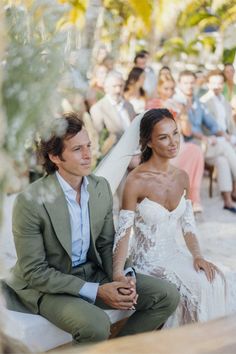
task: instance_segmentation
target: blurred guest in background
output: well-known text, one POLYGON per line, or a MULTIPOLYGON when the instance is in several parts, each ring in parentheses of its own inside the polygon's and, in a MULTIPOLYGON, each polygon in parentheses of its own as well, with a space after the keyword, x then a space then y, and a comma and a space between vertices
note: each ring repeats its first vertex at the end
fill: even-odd
POLYGON ((145 80, 144 85, 143 87, 148 97, 152 97, 153 94, 156 86, 156 76, 154 71, 150 65, 148 65, 148 61, 150 60, 150 56, 148 51, 144 50, 141 50, 141 51, 137 53, 134 59, 134 66, 143 69, 145 72, 145 80))
POLYGON ((229 141, 235 145, 236 143, 236 128, 235 123, 232 117, 232 110, 229 101, 224 97, 222 93, 224 85, 224 74, 219 70, 214 70, 209 73, 208 78, 208 85, 209 89, 207 93, 201 97, 201 102, 203 102, 212 116, 216 121, 219 127, 224 133, 225 139, 229 141))
POLYGON ((92 120, 95 128, 99 134, 103 131, 104 127, 106 129, 107 133, 102 144, 101 150, 104 156, 119 139, 132 120, 136 115, 132 105, 128 101, 124 99, 123 95, 124 85, 124 81, 121 74, 116 71, 111 71, 107 76, 104 84, 105 96, 92 106, 90 111, 92 120))
POLYGON ((168 66, 165 65, 161 67, 158 74, 158 79, 159 79, 161 75, 165 75, 168 74, 166 75, 170 74, 171 76, 171 70, 169 66, 168 66))
POLYGON ((223 92, 223 94, 228 101, 230 101, 231 100, 233 95, 236 94, 236 86, 234 82, 234 78, 235 70, 233 64, 230 63, 226 63, 224 66, 224 70, 225 82, 223 92))
POLYGON ((86 96, 86 100, 88 107, 89 110, 93 104, 94 104, 105 95, 104 86, 105 79, 108 72, 108 71, 107 67, 103 64, 98 64, 100 65, 95 66, 90 82, 90 87, 87 92, 86 96))
POLYGON ((125 83, 124 91, 124 95, 127 100, 132 104, 136 114, 138 114, 143 112, 145 108, 146 102, 146 96, 143 87, 145 79, 145 70, 137 67, 134 67, 130 72, 127 79, 125 83))
POLYGON ((207 77, 206 73, 202 70, 201 71, 200 69, 195 72, 196 78, 196 83, 195 90, 194 94, 198 97, 200 97, 206 93, 208 89, 207 86, 207 77))
POLYGON ((194 96, 194 92, 196 77, 193 72, 186 70, 180 73, 178 89, 174 97, 175 101, 185 104, 190 122, 192 126, 192 135, 191 140, 199 144, 204 148, 205 154, 205 158, 207 162, 216 166, 219 187, 224 201, 224 209, 236 214, 236 208, 233 202, 236 198, 236 154, 231 144, 225 139, 221 139, 226 134, 219 128, 217 123, 204 105, 194 96))

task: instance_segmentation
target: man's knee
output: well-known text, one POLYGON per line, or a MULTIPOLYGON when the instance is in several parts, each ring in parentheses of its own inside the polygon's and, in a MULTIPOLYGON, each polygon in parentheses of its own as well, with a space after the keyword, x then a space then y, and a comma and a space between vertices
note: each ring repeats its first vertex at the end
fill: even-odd
POLYGON ((140 274, 137 274, 137 280, 143 285, 137 289, 138 294, 140 290, 142 295, 142 300, 145 301, 143 297, 153 298, 154 302, 158 304, 161 300, 164 306, 169 309, 170 313, 174 311, 178 305, 180 298, 180 296, 176 286, 168 282, 168 281, 140 274))
POLYGON ((109 338, 110 332, 110 322, 109 318, 106 314, 105 311, 104 313, 99 315, 99 318, 96 318, 93 322, 89 321, 85 323, 78 328, 75 329, 72 334, 74 340, 80 343, 91 342, 96 342, 105 340, 109 338))
POLYGON ((179 292, 176 287, 176 286, 170 283, 167 283, 165 289, 166 296, 166 300, 167 306, 170 312, 170 313, 174 312, 178 305, 180 300, 180 296, 179 292))
POLYGON ((165 280, 161 280, 161 284, 159 279, 157 285, 156 283, 157 289, 156 293, 158 294, 159 301, 163 301, 165 303, 163 303, 168 312, 170 313, 174 312, 179 303, 180 299, 180 295, 178 290, 177 290, 176 286, 169 282, 165 280))

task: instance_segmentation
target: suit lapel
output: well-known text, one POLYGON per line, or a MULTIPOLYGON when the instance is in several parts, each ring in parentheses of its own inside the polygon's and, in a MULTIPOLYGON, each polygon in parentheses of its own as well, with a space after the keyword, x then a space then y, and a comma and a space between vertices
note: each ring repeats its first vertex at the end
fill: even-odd
POLYGON ((60 242, 62 246, 70 257, 71 259, 72 247, 71 230, 69 213, 65 197, 57 179, 56 175, 51 175, 45 178, 45 182, 46 192, 54 194, 52 200, 49 201, 47 200, 43 202, 48 213, 57 237, 60 242))
POLYGON ((95 243, 96 237, 96 231, 95 224, 96 216, 99 206, 99 199, 100 193, 97 188, 98 182, 93 180, 93 179, 88 176, 89 184, 88 183, 89 201, 89 208, 90 228, 90 235, 91 233, 90 242, 90 246, 88 254, 90 258, 94 259, 94 257, 97 258, 96 253, 96 247, 95 243))
POLYGON ((104 103, 105 113, 104 117, 107 117, 107 123, 106 121, 107 126, 113 125, 113 129, 114 129, 117 131, 123 130, 121 123, 120 117, 119 115, 107 97, 104 97, 104 103), (108 113, 109 111, 109 115, 108 113))

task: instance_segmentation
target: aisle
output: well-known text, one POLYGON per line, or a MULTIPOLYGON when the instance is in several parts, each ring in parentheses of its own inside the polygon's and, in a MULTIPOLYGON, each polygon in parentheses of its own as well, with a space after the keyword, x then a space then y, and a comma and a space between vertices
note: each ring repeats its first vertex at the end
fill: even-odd
POLYGON ((223 263, 236 271, 236 256, 235 258, 236 250, 236 214, 223 210, 223 203, 218 191, 216 183, 214 185, 213 199, 208 197, 208 178, 204 178, 202 193, 202 198, 204 209, 204 213, 198 222, 199 236, 199 240, 204 254, 212 260, 223 263))

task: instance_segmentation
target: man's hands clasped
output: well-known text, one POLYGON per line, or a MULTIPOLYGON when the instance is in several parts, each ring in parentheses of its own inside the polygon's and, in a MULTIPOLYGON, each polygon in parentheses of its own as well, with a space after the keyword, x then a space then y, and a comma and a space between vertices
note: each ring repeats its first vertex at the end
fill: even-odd
POLYGON ((106 304, 115 309, 123 310, 127 310, 134 309, 137 302, 138 294, 137 296, 136 289, 135 278, 131 277, 126 277, 122 275, 113 281, 114 282, 104 284, 99 286, 97 296, 106 304))

